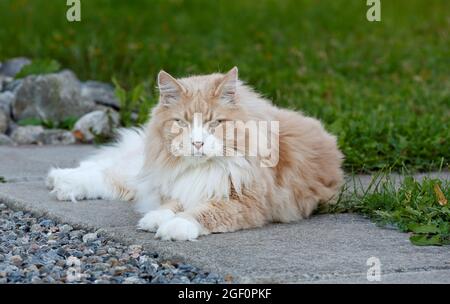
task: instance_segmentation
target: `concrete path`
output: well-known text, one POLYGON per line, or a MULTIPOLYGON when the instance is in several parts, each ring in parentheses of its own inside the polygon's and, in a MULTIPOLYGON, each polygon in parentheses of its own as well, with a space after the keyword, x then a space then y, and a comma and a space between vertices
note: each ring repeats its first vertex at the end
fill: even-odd
MULTIPOLYGON (((95 229, 102 228, 113 238, 127 244, 140 244, 159 253, 169 259, 180 259, 199 267, 225 275, 231 275, 236 282, 258 282, 339 283, 368 283, 366 262, 371 257, 377 257, 381 261, 382 283, 450 283, 450 247, 418 247, 410 244, 407 234, 377 227, 368 220, 360 216, 348 214, 338 215, 320 215, 298 223, 270 225, 261 229, 246 230, 234 233, 209 235, 194 242, 164 242, 153 239, 153 234, 138 231, 134 228, 140 216, 134 211, 131 203, 112 201, 83 201, 75 204, 70 202, 59 202, 49 195, 43 183, 44 177, 50 166, 70 167, 95 150, 93 146, 71 146, 67 147, 0 147, 0 175, 8 181, 0 185, 0 201, 16 209, 24 209, 32 211, 38 215, 45 215, 76 226, 95 229)), ((367 185, 370 177, 362 177, 362 184, 367 185)), ((448 173, 443 173, 441 178, 449 178, 448 173)))

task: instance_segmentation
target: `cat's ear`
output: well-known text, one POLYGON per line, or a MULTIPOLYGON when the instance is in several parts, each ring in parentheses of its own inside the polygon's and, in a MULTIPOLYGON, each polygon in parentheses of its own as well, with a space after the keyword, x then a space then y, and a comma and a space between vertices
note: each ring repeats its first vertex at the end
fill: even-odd
POLYGON ((178 101, 181 95, 185 93, 185 89, 182 84, 173 77, 168 73, 163 70, 161 70, 158 75, 158 86, 160 94, 160 102, 166 105, 168 105, 178 101))
POLYGON ((233 67, 230 71, 226 73, 217 88, 215 92, 216 96, 219 96, 221 102, 226 104, 229 103, 233 103, 235 102, 235 98, 238 81, 238 69, 237 67, 233 67))

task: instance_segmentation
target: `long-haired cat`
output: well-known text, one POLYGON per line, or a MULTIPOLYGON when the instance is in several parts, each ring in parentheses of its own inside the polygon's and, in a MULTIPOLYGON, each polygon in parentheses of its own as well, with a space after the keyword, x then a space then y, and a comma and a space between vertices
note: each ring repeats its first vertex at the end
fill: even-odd
POLYGON ((341 167, 343 156, 337 146, 335 137, 327 133, 319 121, 296 112, 277 108, 238 79, 238 71, 236 67, 225 74, 214 74, 176 79, 164 71, 158 74, 159 103, 153 108, 149 122, 142 129, 126 129, 119 131, 120 138, 116 144, 101 149, 96 155, 81 162, 79 167, 71 169, 52 168, 48 174, 47 185, 59 200, 101 199, 118 199, 136 202, 139 210, 146 213, 137 225, 139 229, 156 232, 156 237, 165 240, 192 240, 202 235, 259 227, 271 222, 290 222, 308 217, 319 204, 333 202, 344 178, 341 167), (271 145, 270 149, 260 149, 263 145, 256 143, 256 149, 248 147, 258 141, 271 145), (274 128, 260 128, 268 124, 274 128))

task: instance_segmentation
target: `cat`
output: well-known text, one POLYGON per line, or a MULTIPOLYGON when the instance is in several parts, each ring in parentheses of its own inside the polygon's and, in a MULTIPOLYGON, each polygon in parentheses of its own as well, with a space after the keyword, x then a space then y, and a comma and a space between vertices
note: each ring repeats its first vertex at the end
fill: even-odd
POLYGON ((138 229, 157 233, 155 237, 164 240, 194 240, 200 236, 215 233, 221 233, 259 227, 272 222, 288 223, 309 217, 319 204, 334 203, 343 181, 342 162, 344 158, 337 145, 336 138, 325 130, 320 121, 291 110, 277 108, 238 78, 238 70, 236 66, 228 72, 176 79, 163 70, 158 73, 159 102, 152 110, 149 121, 142 128, 120 129, 117 143, 102 148, 97 154, 81 162, 77 168, 68 169, 50 168, 46 182, 48 187, 58 200, 105 199, 117 199, 136 202, 137 209, 145 214, 137 225, 138 229), (268 140, 276 139, 269 152, 240 145, 239 140, 250 143, 255 141, 255 136, 268 140), (275 122, 273 130, 250 133, 247 122, 275 122))

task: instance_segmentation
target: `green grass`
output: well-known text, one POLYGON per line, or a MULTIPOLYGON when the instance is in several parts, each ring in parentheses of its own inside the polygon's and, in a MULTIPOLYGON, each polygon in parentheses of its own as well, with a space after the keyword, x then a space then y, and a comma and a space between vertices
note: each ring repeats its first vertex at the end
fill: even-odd
POLYGON ((45 74, 52 73, 60 71, 61 68, 60 63, 52 59, 34 59, 31 64, 29 64, 22 68, 20 72, 15 76, 16 79, 25 78, 26 76, 40 74, 45 74))
MULTIPOLYGON (((382 0, 382 23, 370 23, 365 18, 367 8, 364 0, 333 0, 325 1, 303 0, 192 0, 188 1, 178 0, 96 0, 82 1, 82 23, 68 23, 65 18, 65 1, 31 0, 0 0, 0 60, 20 55, 36 58, 51 58, 61 63, 62 67, 73 69, 83 80, 91 79, 111 81, 113 76, 128 92, 143 82, 153 89, 156 72, 163 68, 177 76, 226 70, 237 64, 241 77, 280 106, 300 110, 323 120, 328 128, 339 137, 339 144, 346 156, 345 166, 348 171, 368 172, 389 166, 399 169, 405 166, 412 170, 429 170, 438 168, 442 162, 447 168, 450 157, 450 133, 447 128, 450 117, 450 18, 450 0, 382 0)), ((150 106, 157 98, 155 90, 149 89, 145 99, 150 106)), ((128 108, 121 117, 127 121, 128 108)))
POLYGON ((27 118, 17 121, 18 126, 42 126, 46 128, 53 129, 59 129, 72 130, 74 126, 78 119, 77 117, 73 116, 71 116, 61 121, 57 122, 49 120, 43 120, 39 118, 27 118))
POLYGON ((365 193, 356 193, 344 194, 336 205, 330 205, 322 208, 319 213, 331 213, 354 212, 366 215, 381 226, 391 226, 402 231, 411 233, 410 240, 414 245, 450 245, 450 211, 448 201, 450 197, 450 181, 426 178, 420 182, 409 176, 405 178, 398 188, 386 172, 375 177, 365 193))

